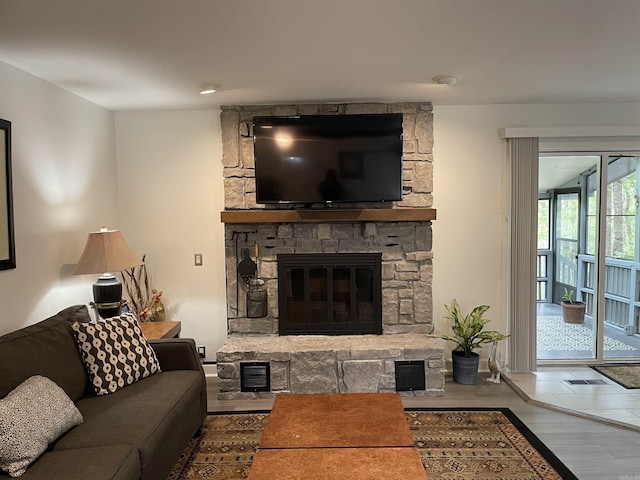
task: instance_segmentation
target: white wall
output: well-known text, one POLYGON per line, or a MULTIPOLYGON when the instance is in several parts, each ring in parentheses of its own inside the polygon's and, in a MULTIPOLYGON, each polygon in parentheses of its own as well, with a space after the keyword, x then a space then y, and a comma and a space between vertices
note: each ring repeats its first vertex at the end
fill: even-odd
MULTIPOLYGON (((507 320, 504 306, 507 288, 504 264, 506 260, 505 221, 506 184, 502 142, 497 133, 500 128, 509 127, 616 126, 640 126, 640 104, 558 104, 554 105, 506 105, 434 106, 434 206, 437 210, 437 219, 433 224, 434 248, 434 276, 433 291, 435 332, 441 334, 449 331, 450 323, 442 318, 446 313, 444 306, 457 298, 465 313, 478 304, 488 304, 492 307, 485 316, 493 320, 488 327, 505 332, 507 328, 507 320)), ((483 359, 489 355, 486 347, 481 353, 483 359)), ((483 361, 480 368, 487 368, 483 361)))
POLYGON ((14 214, 17 268, 0 272, 0 334, 37 322, 70 305, 91 302, 91 284, 96 280, 90 276, 71 276, 71 266, 77 262, 89 231, 96 230, 103 222, 117 227, 117 179, 115 165, 114 117, 112 113, 0 61, 0 117, 12 122, 12 151, 14 214))
MULTIPOLYGON (((223 208, 220 124, 219 111, 159 112, 122 112, 115 115, 0 61, 0 117, 13 121, 13 174, 17 269, 0 272, 0 334, 33 323, 71 304, 89 302, 92 276, 73 277, 69 272, 81 253, 87 233, 103 225, 120 228, 133 250, 146 255, 149 270, 164 293, 171 318, 183 322, 183 335, 206 347, 209 361, 226 338, 223 228, 218 214, 223 208), (204 267, 193 267, 193 253, 203 253, 204 267)), ((504 159, 498 128, 534 126, 640 126, 640 104, 506 105, 434 106, 434 199, 439 218, 434 222, 434 317, 437 334, 448 330, 444 308, 455 296, 465 310, 483 302, 492 306, 487 316, 495 320, 489 326, 505 332, 507 323, 504 306, 506 289, 504 219, 505 196, 504 159)))
POLYGON ((182 321, 182 336, 194 338, 197 344, 206 346, 207 361, 215 360, 215 351, 223 345, 227 333, 226 316, 226 294, 224 264, 224 236, 220 213, 223 209, 220 114, 218 110, 196 111, 124 112, 116 113, 116 128, 120 207, 119 217, 123 233, 133 250, 141 255, 146 254, 147 269, 157 287, 164 292, 163 298, 169 313, 166 319, 182 321), (194 266, 194 253, 203 254, 203 267, 194 266))
MULTIPOLYGON (((208 360, 214 360, 216 351, 226 338, 223 229, 218 216, 223 207, 220 127, 218 110, 189 112, 133 112, 116 114, 120 195, 120 222, 130 245, 141 254, 146 253, 149 268, 165 295, 172 317, 183 322, 183 335, 195 337, 197 344, 207 346, 208 360), (204 267, 193 267, 193 253, 204 253, 204 267)), ((504 127, 541 126, 640 125, 640 104, 594 104, 590 105, 509 105, 435 106, 434 111, 434 198, 439 217, 434 223, 434 318, 437 334, 448 330, 444 306, 456 297, 466 311, 481 303, 492 305, 486 317, 493 319, 490 328, 506 331, 505 220, 505 189, 503 147, 497 131, 504 127)), ((483 359, 489 354, 486 348, 482 353, 483 359)))

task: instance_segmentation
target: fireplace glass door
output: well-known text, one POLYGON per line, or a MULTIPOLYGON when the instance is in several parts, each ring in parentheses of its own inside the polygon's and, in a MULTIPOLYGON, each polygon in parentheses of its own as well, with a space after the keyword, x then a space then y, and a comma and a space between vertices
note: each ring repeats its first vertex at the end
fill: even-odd
POLYGON ((278 255, 279 309, 279 335, 300 334, 381 334, 381 299, 380 254, 294 254, 296 255, 278 255))

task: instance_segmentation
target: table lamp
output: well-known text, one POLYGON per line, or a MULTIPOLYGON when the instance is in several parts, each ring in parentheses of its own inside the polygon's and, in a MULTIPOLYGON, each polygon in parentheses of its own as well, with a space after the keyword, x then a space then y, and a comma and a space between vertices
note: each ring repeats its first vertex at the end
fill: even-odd
POLYGON ((112 272, 117 272, 143 264, 142 260, 131 250, 119 230, 109 230, 103 226, 99 232, 93 232, 89 234, 84 250, 77 264, 74 275, 100 273, 101 275, 93 286, 93 295, 95 307, 102 318, 107 318, 120 315, 122 302, 122 284, 112 272))

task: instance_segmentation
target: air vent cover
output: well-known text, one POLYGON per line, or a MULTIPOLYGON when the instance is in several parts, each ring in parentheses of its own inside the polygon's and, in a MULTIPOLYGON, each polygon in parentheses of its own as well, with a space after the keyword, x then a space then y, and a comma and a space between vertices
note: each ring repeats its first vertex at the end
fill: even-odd
POLYGON ((270 391, 270 366, 269 362, 244 362, 240 364, 241 374, 241 392, 249 392, 270 391))
POLYGON ((420 360, 414 361, 395 361, 395 368, 396 391, 404 391, 425 390, 426 388, 425 375, 425 368, 424 361, 420 360))
POLYGON ((607 382, 603 380, 599 379, 569 379, 571 380, 566 380, 564 381, 572 385, 607 385, 607 382))

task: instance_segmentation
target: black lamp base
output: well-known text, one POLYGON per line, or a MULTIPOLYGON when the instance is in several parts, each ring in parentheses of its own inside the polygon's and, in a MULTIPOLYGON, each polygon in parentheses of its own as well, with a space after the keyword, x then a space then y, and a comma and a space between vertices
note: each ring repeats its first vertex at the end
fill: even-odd
POLYGON ((97 281, 93 286, 93 291, 94 301, 98 314, 103 318, 108 318, 120 315, 122 306, 122 283, 112 274, 106 273, 99 277, 97 281))

